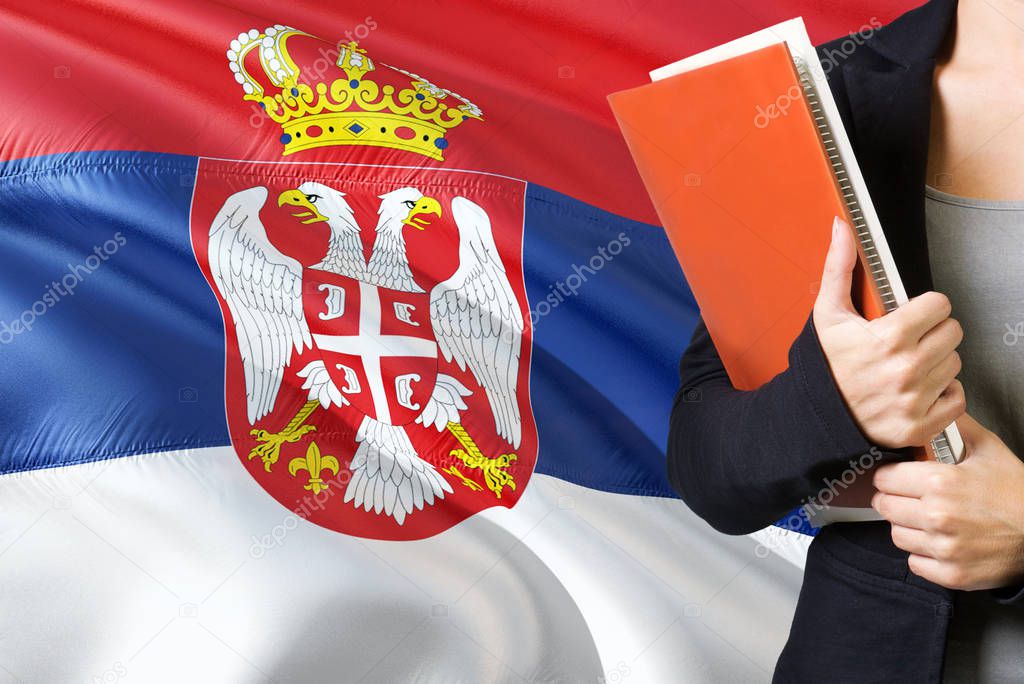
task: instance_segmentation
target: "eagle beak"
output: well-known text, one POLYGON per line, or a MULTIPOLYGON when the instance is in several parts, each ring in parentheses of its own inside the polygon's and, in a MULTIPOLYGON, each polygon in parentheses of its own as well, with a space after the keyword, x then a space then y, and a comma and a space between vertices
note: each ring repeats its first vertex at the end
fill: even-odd
POLYGON ((401 223, 422 230, 430 224, 432 220, 428 218, 429 215, 442 216, 441 204, 435 199, 431 197, 423 196, 410 210, 407 216, 401 223))
POLYGON ((291 214, 296 218, 301 219, 301 223, 306 224, 310 224, 329 220, 320 213, 309 198, 303 193, 296 189, 283 191, 278 198, 278 207, 282 206, 286 204, 294 206, 299 209, 291 214))

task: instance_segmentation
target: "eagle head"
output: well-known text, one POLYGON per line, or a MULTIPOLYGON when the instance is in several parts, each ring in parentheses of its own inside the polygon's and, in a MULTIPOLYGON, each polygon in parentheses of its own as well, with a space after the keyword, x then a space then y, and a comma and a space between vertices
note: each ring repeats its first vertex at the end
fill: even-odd
POLYGON ((379 196, 381 202, 379 210, 380 218, 378 225, 378 230, 388 227, 399 228, 403 225, 422 230, 431 224, 432 217, 441 217, 442 211, 440 203, 432 197, 426 196, 415 187, 404 187, 379 196))
POLYGON ((294 189, 285 190, 278 196, 278 206, 293 206, 292 215, 303 224, 310 224, 326 221, 333 230, 345 230, 358 232, 358 225, 355 220, 353 210, 346 200, 344 193, 317 182, 306 181, 294 189))

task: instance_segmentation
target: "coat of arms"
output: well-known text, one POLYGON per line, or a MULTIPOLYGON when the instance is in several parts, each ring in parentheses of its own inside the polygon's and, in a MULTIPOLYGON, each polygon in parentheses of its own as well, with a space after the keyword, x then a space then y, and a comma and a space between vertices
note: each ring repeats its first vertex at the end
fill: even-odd
MULTIPOLYGON (((226 161, 203 158, 198 168, 190 223, 197 260, 216 293, 225 320, 227 417, 233 444, 250 473, 279 502, 321 525, 360 536, 410 540, 436 533, 487 507, 515 504, 532 471, 538 445, 528 395, 530 338, 522 270, 524 183, 490 174, 396 165, 226 161)), ((228 51, 229 64, 246 95, 283 127, 284 154, 340 146, 380 147, 443 160, 447 131, 467 119, 483 118, 476 105, 411 73, 392 67, 374 81, 375 63, 353 43, 339 48, 335 75, 305 83, 296 55, 312 36, 281 25, 240 35, 228 51)))

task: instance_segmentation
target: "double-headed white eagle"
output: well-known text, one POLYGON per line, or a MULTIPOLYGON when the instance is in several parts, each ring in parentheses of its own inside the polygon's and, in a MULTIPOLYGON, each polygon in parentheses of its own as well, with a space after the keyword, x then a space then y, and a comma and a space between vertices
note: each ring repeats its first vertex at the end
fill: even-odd
MULTIPOLYGON (((259 216, 269 191, 260 185, 234 194, 227 199, 211 225, 208 256, 214 280, 229 309, 236 333, 245 378, 248 422, 253 425, 272 411, 292 357, 315 347, 303 309, 303 268, 299 262, 278 250, 270 241, 259 216)), ((437 345, 445 360, 469 369, 488 397, 497 433, 514 448, 520 446, 522 429, 517 390, 524 319, 495 244, 489 217, 480 206, 463 197, 455 197, 450 207, 459 235, 459 266, 452 276, 430 289, 430 318, 437 345)), ((367 261, 358 223, 344 193, 317 182, 308 182, 278 195, 279 206, 289 205, 302 225, 326 222, 331 231, 327 251, 315 268, 381 287, 406 292, 426 292, 416 281, 406 251, 404 228, 422 229, 443 212, 440 203, 410 186, 381 195, 374 245, 367 261)), ((399 525, 408 515, 453 491, 436 467, 419 457, 404 428, 364 416, 356 433, 357 449, 349 465, 352 472, 343 501, 392 516, 399 525)), ((458 424, 471 391, 456 378, 439 372, 432 394, 415 422, 442 432, 451 423, 458 424)), ((322 360, 317 359, 296 372, 309 399, 325 409, 350 403, 332 380, 322 360)))

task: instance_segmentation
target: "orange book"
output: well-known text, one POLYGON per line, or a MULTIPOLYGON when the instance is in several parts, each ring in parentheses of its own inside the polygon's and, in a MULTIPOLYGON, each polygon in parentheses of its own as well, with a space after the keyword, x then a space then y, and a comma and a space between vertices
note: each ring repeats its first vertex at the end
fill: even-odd
MULTIPOLYGON (((862 257, 854 278, 853 301, 867 318, 875 318, 905 302, 907 298, 814 51, 798 18, 652 73, 656 82, 609 96, 610 103, 731 380, 738 389, 754 390, 788 367, 788 349, 808 319, 815 300, 834 217, 842 216, 857 234, 862 257)), ((856 492, 852 486, 818 522, 872 517, 865 510, 872 490, 862 482, 856 492), (860 512, 841 512, 848 507, 861 508, 860 512)), ((921 457, 956 462, 962 454, 962 444, 954 424, 921 457)))

